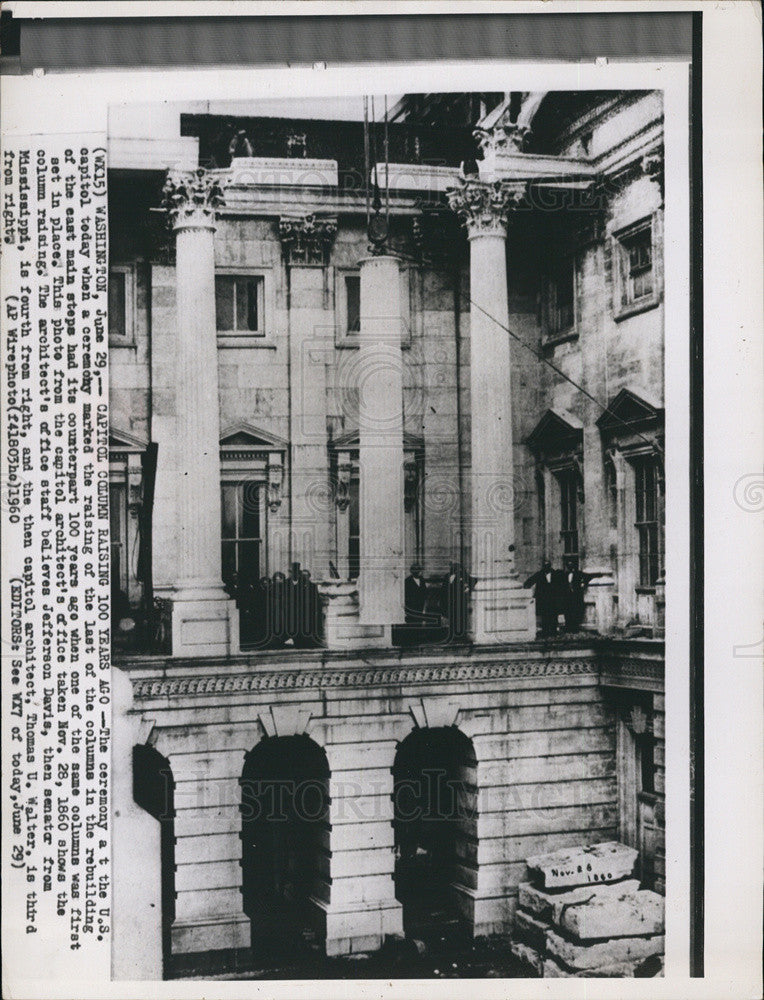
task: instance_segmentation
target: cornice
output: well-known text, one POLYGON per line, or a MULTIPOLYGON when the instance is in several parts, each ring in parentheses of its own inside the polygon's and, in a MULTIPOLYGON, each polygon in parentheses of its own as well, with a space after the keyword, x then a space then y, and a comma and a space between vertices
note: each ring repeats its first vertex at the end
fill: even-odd
POLYGON ((132 677, 135 702, 145 702, 160 699, 185 698, 204 700, 210 696, 298 690, 320 691, 329 688, 365 688, 405 684, 442 683, 566 676, 599 673, 597 661, 593 657, 555 660, 514 660, 499 662, 452 663, 407 665, 364 666, 347 669, 291 669, 218 674, 195 673, 176 677, 132 677))

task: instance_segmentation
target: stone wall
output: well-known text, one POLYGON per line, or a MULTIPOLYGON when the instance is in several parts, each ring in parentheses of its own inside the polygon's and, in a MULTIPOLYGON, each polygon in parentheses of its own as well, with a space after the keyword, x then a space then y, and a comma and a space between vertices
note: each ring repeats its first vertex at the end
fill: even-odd
POLYGON ((250 925, 242 910, 239 782, 246 753, 264 737, 307 733, 327 754, 330 771, 331 816, 325 836, 326 855, 313 888, 316 927, 331 954, 368 949, 401 928, 401 913, 394 886, 392 771, 397 744, 416 727, 456 726, 472 740, 477 761, 476 788, 463 791, 477 809, 477 838, 464 844, 464 855, 455 879, 461 910, 477 935, 508 929, 526 856, 578 843, 614 839, 618 828, 614 715, 600 693, 597 661, 591 648, 549 652, 531 648, 482 652, 439 651, 399 658, 381 651, 369 652, 362 660, 325 653, 273 654, 224 662, 146 661, 120 664, 134 685, 133 719, 140 718, 155 748, 170 760, 175 781, 177 893, 173 946, 177 953, 247 947, 250 925))

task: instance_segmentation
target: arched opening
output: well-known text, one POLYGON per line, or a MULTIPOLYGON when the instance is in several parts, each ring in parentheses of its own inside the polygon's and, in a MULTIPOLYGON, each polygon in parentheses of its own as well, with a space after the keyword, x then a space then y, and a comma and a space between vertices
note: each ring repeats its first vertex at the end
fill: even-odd
POLYGON ((330 890, 328 874, 329 842, 329 766, 324 750, 306 735, 265 737, 246 757, 241 779, 243 908, 251 922, 253 951, 260 957, 294 956, 297 951, 309 948, 321 931, 319 901, 328 903, 330 890))
POLYGON ((175 915, 175 845, 174 822, 175 817, 174 794, 175 784, 169 760, 150 745, 134 745, 133 750, 133 797, 135 802, 160 823, 160 860, 162 945, 163 967, 167 970, 171 955, 171 930, 175 915))
POLYGON ((416 729, 399 744, 393 768, 394 785, 395 875, 396 897, 403 906, 404 932, 410 937, 458 942, 472 934, 471 893, 477 886, 477 761, 471 740, 455 727, 416 729))

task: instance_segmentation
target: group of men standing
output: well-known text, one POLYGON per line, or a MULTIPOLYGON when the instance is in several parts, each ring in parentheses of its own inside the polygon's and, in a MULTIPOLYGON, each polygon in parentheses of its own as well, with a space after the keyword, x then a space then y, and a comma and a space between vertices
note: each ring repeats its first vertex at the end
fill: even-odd
POLYGON ((320 598, 316 584, 312 581, 310 572, 301 568, 299 563, 293 563, 288 577, 278 571, 271 577, 265 576, 248 584, 236 581, 228 588, 239 609, 242 642, 249 646, 276 648, 289 644, 299 648, 314 648, 322 644, 322 619, 320 598))
POLYGON ((404 587, 405 619, 406 625, 421 627, 447 627, 449 639, 461 640, 467 638, 469 625, 469 595, 477 580, 467 574, 459 563, 452 562, 447 573, 436 587, 429 588, 423 578, 421 565, 416 562, 412 565, 404 587))
POLYGON ((540 623, 541 636, 552 636, 557 634, 560 614, 564 616, 566 633, 580 631, 585 615, 584 593, 591 579, 600 574, 585 573, 578 569, 574 560, 565 560, 565 570, 553 569, 552 564, 549 560, 545 560, 540 570, 527 579, 523 585, 527 588, 534 587, 536 610, 540 623))
MULTIPOLYGON (((237 602, 241 617, 242 640, 249 645, 278 647, 288 643, 300 648, 321 646, 322 626, 321 603, 317 588, 307 571, 294 562, 289 576, 279 573, 255 581, 247 586, 234 585, 230 589, 237 602)), ((405 581, 405 624, 418 630, 447 628, 448 640, 464 640, 468 639, 470 594, 476 582, 459 563, 452 562, 448 572, 436 586, 428 586, 424 579, 421 565, 414 562, 405 581)), ((580 571, 572 560, 566 560, 565 570, 555 569, 547 559, 539 570, 524 582, 526 588, 533 587, 541 636, 556 636, 560 615, 564 616, 566 632, 578 632, 583 624, 585 613, 584 593, 591 579, 597 575, 580 571)))
MULTIPOLYGON (((414 563, 405 582, 405 620, 407 624, 421 627, 437 625, 445 619, 450 638, 464 639, 468 636, 469 618, 469 597, 477 579, 468 575, 458 563, 451 563, 448 573, 436 587, 429 588, 422 577, 422 566, 414 563)), ((578 569, 573 560, 565 560, 565 570, 553 569, 551 562, 546 560, 539 571, 527 579, 523 586, 534 589, 537 616, 540 621, 541 636, 556 636, 560 615, 564 616, 566 633, 580 631, 585 615, 584 594, 590 580, 600 574, 586 573, 578 569)))

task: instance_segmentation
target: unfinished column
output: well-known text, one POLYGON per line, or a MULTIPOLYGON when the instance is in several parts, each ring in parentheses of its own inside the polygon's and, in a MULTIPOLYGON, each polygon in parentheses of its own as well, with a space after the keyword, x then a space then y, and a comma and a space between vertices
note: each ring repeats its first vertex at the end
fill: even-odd
POLYGON ((513 439, 510 335, 508 331, 508 304, 506 258, 507 214, 523 198, 524 186, 500 181, 482 181, 469 178, 447 193, 451 207, 467 227, 470 244, 470 342, 472 485, 472 574, 478 578, 472 594, 472 634, 476 643, 495 643, 532 639, 536 633, 530 592, 523 589, 514 569, 513 439))
POLYGON ((238 625, 236 608, 223 589, 221 573, 221 537, 218 367, 215 312, 214 251, 215 210, 223 201, 221 189, 214 176, 201 169, 188 173, 169 172, 164 190, 164 203, 176 236, 177 324, 176 382, 178 483, 177 494, 177 514, 179 531, 178 574, 172 596, 172 651, 174 656, 226 655, 238 650, 238 625))
POLYGON ((380 254, 361 260, 360 346, 358 362, 360 517, 360 572, 359 581, 360 621, 365 624, 387 627, 403 621, 404 545, 403 408, 401 339, 400 274, 398 258, 380 254))

